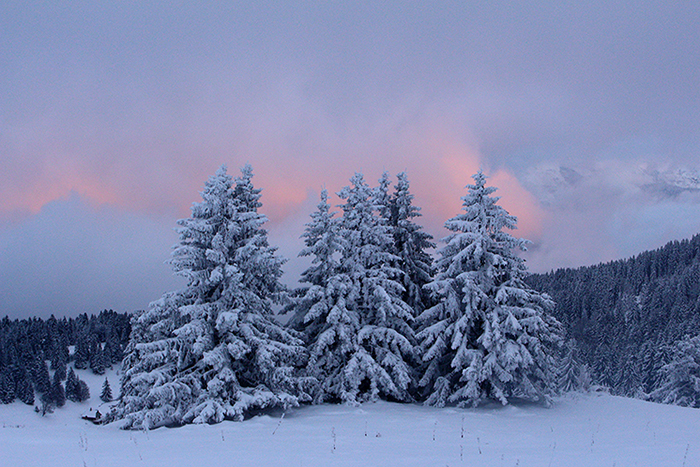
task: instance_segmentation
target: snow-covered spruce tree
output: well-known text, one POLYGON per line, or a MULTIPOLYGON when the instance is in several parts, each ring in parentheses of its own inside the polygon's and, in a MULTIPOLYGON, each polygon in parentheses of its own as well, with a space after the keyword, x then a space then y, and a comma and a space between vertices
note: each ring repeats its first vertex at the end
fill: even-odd
POLYGON ((17 383, 16 392, 17 398, 24 403, 28 405, 33 405, 35 400, 34 390, 28 377, 25 374, 17 383))
MULTIPOLYGON (((391 203, 392 199, 389 193, 389 189, 391 184, 389 173, 385 171, 378 181, 378 186, 373 191, 373 196, 378 214, 384 221, 387 225, 391 226, 392 212, 391 203)), ((392 235, 391 228, 388 234, 392 235)))
POLYGON ((86 382, 78 378, 77 381, 76 402, 81 402, 86 400, 90 398, 90 393, 89 388, 86 382))
POLYGON ((71 366, 68 371, 65 387, 65 393, 66 399, 76 402, 81 402, 90 398, 89 388, 85 382, 79 379, 71 366))
POLYGON ((90 367, 94 374, 99 375, 105 374, 106 370, 109 365, 109 361, 102 349, 101 344, 98 343, 95 348, 90 359, 90 367))
POLYGON ((33 363, 33 381, 35 389, 40 393, 45 393, 49 391, 51 385, 51 381, 49 371, 46 362, 43 358, 43 356, 37 356, 33 363))
POLYGON ((107 376, 103 382, 102 391, 100 395, 100 399, 104 402, 111 402, 113 398, 113 396, 111 388, 107 376))
POLYGON ((578 348, 574 339, 567 341, 564 347, 564 353, 559 363, 557 372, 558 374, 558 388, 559 392, 564 393, 578 391, 589 391, 591 383, 591 377, 587 366, 580 362, 578 356, 578 348))
POLYGON ((274 320, 271 307, 284 290, 279 281, 283 261, 269 244, 263 225, 267 218, 257 212, 261 192, 252 185, 252 169, 247 164, 233 185, 224 165, 208 181, 202 194, 203 201, 193 205, 191 218, 178 221, 180 242, 173 252, 171 261, 174 271, 188 280, 186 288, 166 294, 133 319, 131 341, 126 349, 120 401, 110 418, 125 418, 127 428, 154 427, 168 424, 213 423, 228 419, 239 420, 254 410, 271 407, 297 405, 300 399, 308 398, 293 370, 306 363, 306 353, 301 340, 274 320))
MULTIPOLYGON (((287 306, 284 312, 292 311, 293 315, 287 325, 303 332, 306 341, 310 342, 318 333, 318 327, 321 323, 310 324, 327 298, 324 294, 330 278, 338 273, 339 255, 342 249, 343 241, 338 232, 339 226, 338 220, 330 209, 327 190, 323 189, 320 194, 320 201, 317 207, 317 211, 311 214, 311 222, 307 223, 302 236, 305 246, 299 254, 300 257, 311 257, 311 265, 301 273, 300 282, 307 285, 294 290, 292 303, 287 306), (309 314, 313 307, 315 312, 309 314)), ((333 307, 327 304, 328 309, 333 307)))
POLYGON ((700 408, 700 335, 691 338, 687 336, 674 344, 671 348, 670 361, 660 369, 660 377, 659 388, 651 393, 651 399, 662 403, 673 404, 690 407, 700 408))
MULTIPOLYGON (((347 202, 341 206, 343 213, 338 226, 338 240, 323 246, 314 254, 332 258, 336 249, 340 249, 338 264, 331 267, 333 273, 320 278, 318 287, 309 289, 307 296, 312 299, 303 318, 303 328, 309 343, 310 355, 308 372, 320 382, 314 401, 319 402, 330 400, 352 403, 380 398, 399 400, 410 400, 409 389, 412 379, 410 364, 413 352, 410 308, 401 298, 404 289, 393 278, 400 273, 391 266, 397 259, 390 251, 392 241, 387 223, 379 214, 381 207, 377 202, 376 192, 372 191, 358 172, 351 180, 352 185, 343 189, 338 195, 347 202)), ((310 239, 324 238, 310 234, 320 222, 312 222, 307 228, 307 248, 314 248, 317 243, 310 239)), ((327 212, 327 202, 322 201, 321 212, 327 212)), ((313 274, 311 268, 305 275, 309 279, 313 274)))
POLYGON ((12 403, 15 399, 15 382, 8 367, 4 367, 0 372, 0 403, 7 404, 12 403))
POLYGON ((66 399, 65 389, 59 377, 60 375, 54 372, 54 377, 52 378, 52 382, 50 390, 50 396, 53 401, 59 409, 65 405, 66 399))
POLYGON ((67 373, 67 376, 65 384, 65 394, 67 399, 74 402, 78 401, 77 394, 78 383, 78 379, 72 367, 70 367, 67 373))
POLYGON ((329 399, 348 400, 348 397, 342 398, 345 390, 342 372, 351 355, 357 348, 357 333, 359 329, 359 318, 355 312, 348 308, 347 299, 351 286, 348 276, 340 272, 340 255, 344 248, 345 243, 339 232, 340 225, 334 213, 330 209, 327 190, 323 189, 321 193, 317 211, 311 214, 311 222, 307 223, 303 235, 305 246, 298 255, 312 258, 311 264, 301 275, 301 282, 308 285, 297 289, 291 308, 295 314, 287 324, 302 332, 305 341, 310 349, 310 359, 306 371, 317 383, 314 393, 314 403, 320 403, 329 399))
POLYGON ((401 283, 404 288, 403 299, 414 311, 417 316, 429 305, 429 292, 422 287, 432 280, 432 258, 427 250, 437 247, 432 241, 432 236, 422 230, 422 227, 415 223, 413 219, 420 216, 420 208, 413 205, 413 195, 409 190, 409 182, 405 171, 397 174, 397 183, 393 194, 389 202, 390 214, 389 219, 393 241, 393 252, 399 259, 396 267, 401 271, 401 283))
POLYGON ((444 227, 453 232, 444 239, 445 245, 439 252, 436 278, 425 287, 436 295, 438 303, 421 314, 418 319, 421 331, 417 334, 421 356, 426 368, 420 383, 426 390, 427 404, 438 406, 455 403, 460 406, 475 405, 486 399, 494 399, 506 405, 511 398, 548 401, 556 388, 555 346, 561 341, 561 325, 547 313, 554 307, 549 297, 528 288, 523 281, 526 271, 524 261, 516 255, 514 249, 525 249, 526 241, 514 238, 503 229, 516 229, 516 218, 496 204, 499 198, 490 196, 497 188, 485 186, 486 176, 480 171, 472 177, 476 184, 467 186, 468 194, 462 198, 464 212, 446 222, 444 227))

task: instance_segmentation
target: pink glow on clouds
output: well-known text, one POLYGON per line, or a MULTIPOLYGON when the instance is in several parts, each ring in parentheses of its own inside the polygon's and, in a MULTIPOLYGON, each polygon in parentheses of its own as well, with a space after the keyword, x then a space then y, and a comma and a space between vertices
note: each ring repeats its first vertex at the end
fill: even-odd
POLYGON ((465 186, 473 183, 471 176, 481 168, 487 176, 487 186, 493 186, 498 189, 494 195, 500 197, 499 205, 503 207, 511 214, 518 218, 518 231, 514 235, 527 238, 538 237, 542 231, 542 226, 545 218, 545 214, 535 197, 524 188, 513 174, 503 169, 498 170, 493 174, 486 168, 480 166, 482 162, 477 159, 455 155, 448 155, 441 160, 442 165, 446 168, 452 183, 444 184, 445 190, 458 199, 466 193, 465 186))
POLYGON ((56 200, 67 198, 71 192, 75 192, 96 204, 121 205, 121 198, 117 194, 115 190, 105 184, 98 178, 93 175, 85 174, 72 174, 60 175, 55 173, 50 177, 37 179, 20 191, 12 193, 4 193, 0 202, 0 215, 15 212, 28 212, 35 215, 47 204, 56 200))
MULTIPOLYGON (((222 139, 203 149, 162 140, 135 141, 106 158, 95 160, 87 151, 104 151, 94 144, 57 158, 42 153, 41 148, 36 148, 32 159, 41 167, 34 178, 4 193, 0 205, 0 216, 22 211, 36 214, 46 204, 75 192, 96 205, 111 205, 125 210, 180 218, 189 216, 192 203, 197 202, 205 181, 224 162, 232 176, 238 176, 240 166, 250 161, 255 173, 254 184, 263 190, 263 211, 273 223, 287 222, 290 217, 307 219, 323 186, 331 193, 331 202, 338 205, 340 201, 334 194, 346 185, 355 171, 363 172, 368 183, 373 187, 384 170, 388 171, 394 184, 397 172, 407 171, 416 205, 422 208, 423 217, 420 222, 438 238, 443 237, 442 224, 461 211, 461 198, 466 192, 465 186, 472 183, 471 175, 483 168, 489 179, 488 183, 498 188, 497 195, 502 198, 500 204, 519 218, 519 230, 515 235, 530 238, 540 236, 544 217, 543 211, 533 196, 525 190, 513 174, 504 169, 491 171, 486 160, 468 139, 458 135, 457 129, 436 121, 413 122, 393 132, 386 128, 347 128, 339 135, 322 126, 315 134, 305 134, 305 141, 294 144, 284 137, 258 138, 254 142, 222 139), (117 157, 120 152, 130 153, 130 157, 117 157), (240 153, 251 154, 249 158, 235 155, 240 153)), ((301 233, 301 222, 297 222, 300 232, 289 232, 295 236, 301 233)))
MULTIPOLYGON (((563 177, 557 185, 545 176, 529 181, 527 171, 544 163, 563 170, 591 168, 599 160, 617 160, 624 168, 632 161, 668 161, 674 168, 698 168, 698 10, 681 2, 622 6, 603 2, 572 5, 504 5, 486 2, 453 2, 438 8, 410 8, 403 2, 336 2, 332 6, 227 2, 204 9, 199 3, 93 2, 57 9, 53 3, 1 2, 0 11, 0 181, 0 272, 25 278, 6 285, 0 294, 16 297, 16 312, 54 311, 50 304, 25 300, 37 286, 78 268, 87 279, 111 270, 103 284, 65 278, 63 299, 69 311, 76 295, 104 296, 105 289, 133 279, 133 269, 150 270, 158 247, 166 259, 176 220, 188 216, 207 179, 223 163, 233 177, 247 161, 253 165, 255 186, 263 189, 261 212, 269 216, 270 239, 291 262, 299 250, 301 234, 323 187, 334 196, 358 170, 373 187, 385 169, 393 177, 406 170, 424 228, 440 240, 445 220, 461 213, 461 198, 472 174, 482 167, 505 208, 520 220, 514 235, 535 241, 527 260, 539 269, 587 264, 660 246, 663 241, 697 233, 700 201, 638 186, 620 186, 620 168, 604 168, 579 181, 563 177), (72 254, 54 262, 57 248, 88 232, 97 251, 119 251, 129 264, 108 261, 75 245, 85 261, 78 267, 72 254), (37 258, 54 267, 35 276, 37 258), (20 251, 10 262, 6 251, 20 251), (552 201, 550 188, 561 188, 552 201)), ((165 280, 142 279, 156 288, 127 306, 143 306, 165 289, 171 274, 165 267, 165 280)), ((106 306, 126 306, 123 300, 106 306)))
POLYGON ((494 194, 501 197, 499 204, 518 218, 518 231, 513 235, 533 240, 539 238, 542 233, 544 224, 547 218, 547 214, 542 208, 535 196, 525 189, 513 174, 506 170, 498 170, 493 176, 490 181, 491 185, 498 187, 498 191, 494 194))

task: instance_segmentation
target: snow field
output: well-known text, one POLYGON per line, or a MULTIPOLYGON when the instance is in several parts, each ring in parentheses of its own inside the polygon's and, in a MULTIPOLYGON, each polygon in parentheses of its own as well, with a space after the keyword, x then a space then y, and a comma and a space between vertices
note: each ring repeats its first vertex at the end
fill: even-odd
MULTIPOLYGON (((148 432, 119 430, 120 421, 108 426, 98 426, 80 419, 81 414, 97 404, 103 377, 80 372, 79 376, 90 385, 92 399, 80 404, 69 402, 55 413, 42 417, 20 401, 0 408, 0 464, 7 466, 184 466, 200 465, 241 466, 614 466, 700 466, 700 410, 656 404, 602 394, 575 395, 557 401, 552 408, 529 405, 500 407, 496 405, 474 409, 438 408, 383 402, 365 404, 359 407, 339 405, 310 406, 258 417, 241 422, 225 422, 214 425, 190 425, 174 429, 162 428, 148 432)), ((118 386, 117 377, 112 371, 108 376, 113 387, 118 386)))

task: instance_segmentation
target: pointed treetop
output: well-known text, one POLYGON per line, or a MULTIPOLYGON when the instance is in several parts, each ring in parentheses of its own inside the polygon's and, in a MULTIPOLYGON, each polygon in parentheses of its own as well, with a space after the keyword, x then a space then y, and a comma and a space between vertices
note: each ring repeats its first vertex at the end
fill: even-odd
POLYGON ((374 201, 378 210, 380 217, 389 220, 391 216, 389 188, 391 184, 389 173, 385 170, 377 183, 379 183, 374 192, 374 201))
POLYGON ((222 164, 217 170, 215 173, 215 177, 223 177, 227 176, 227 166, 226 164, 222 164))
POLYGON ((410 191, 409 182, 406 171, 397 174, 397 183, 395 186, 395 192, 392 200, 393 204, 393 208, 396 212, 391 215, 395 222, 401 222, 416 217, 423 216, 420 212, 421 208, 413 205, 412 202, 415 196, 410 191))
POLYGON ((330 210, 330 206, 328 202, 328 190, 324 187, 321 191, 319 197, 319 203, 317 206, 320 212, 327 212, 330 210))
POLYGON ((378 185, 376 189, 377 197, 379 201, 388 201, 389 195, 388 191, 391 184, 389 173, 387 171, 383 171, 382 175, 378 180, 378 185))
POLYGON ((241 166, 241 172, 243 176, 244 177, 250 179, 253 175, 253 171, 252 166, 250 163, 246 163, 242 168, 241 166))
POLYGON ((366 202, 370 195, 371 194, 370 189, 364 178, 363 174, 359 172, 356 172, 350 179, 351 185, 343 187, 341 191, 336 194, 341 198, 347 200, 346 204, 338 205, 347 213, 352 214, 355 205, 360 202, 366 202))
POLYGON ((363 173, 359 172, 355 172, 353 176, 350 179, 351 184, 356 187, 362 186, 367 184, 365 182, 363 173))
POLYGON ((216 212, 220 212, 226 208, 223 203, 224 195, 231 188, 232 178, 228 175, 226 166, 222 165, 213 176, 210 177, 205 184, 204 190, 201 193, 202 201, 193 203, 191 209, 193 218, 208 218, 216 212))
MULTIPOLYGON (((471 176, 475 183, 474 185, 468 184, 466 187, 470 193, 478 193, 487 196, 497 191, 497 187, 486 187, 486 180, 488 177, 484 174, 482 169, 479 169, 479 171, 471 176)), ((501 198, 499 197, 493 197, 495 203, 501 198)))
POLYGON ((498 189, 492 186, 486 186, 486 177, 481 169, 471 177, 475 180, 475 185, 467 185, 468 193, 462 197, 464 214, 448 221, 446 227, 450 230, 460 230, 466 232, 485 234, 496 234, 506 228, 512 230, 517 229, 517 218, 509 213, 502 207, 497 204, 501 197, 496 196, 489 196, 498 189), (460 227, 456 226, 455 220, 464 221, 460 223, 460 227))
POLYGON ((255 189, 252 183, 253 171, 252 166, 247 162, 241 169, 241 176, 235 178, 235 189, 234 187, 235 197, 243 208, 244 207, 246 211, 257 212, 257 209, 263 205, 260 201, 262 189, 255 189))

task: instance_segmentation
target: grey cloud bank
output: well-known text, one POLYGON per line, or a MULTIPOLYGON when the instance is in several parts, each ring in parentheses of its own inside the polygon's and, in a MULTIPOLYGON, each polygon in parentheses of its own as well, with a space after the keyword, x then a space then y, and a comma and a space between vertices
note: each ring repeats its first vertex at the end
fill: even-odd
POLYGON ((171 247, 177 240, 174 223, 159 221, 107 207, 95 208, 75 194, 68 198, 50 203, 28 221, 0 232, 0 269, 4 278, 0 283, 0 313, 14 318, 30 316, 74 316, 80 313, 97 313, 105 308, 121 312, 145 308, 149 302, 164 292, 181 286, 181 280, 173 276, 166 262, 171 247))
POLYGON ((456 213, 471 171, 483 167, 520 220, 534 244, 526 258, 534 271, 593 263, 633 254, 700 231, 700 197, 692 180, 700 168, 700 3, 687 1, 601 2, 353 2, 338 4, 283 2, 219 2, 162 4, 138 2, 5 2, 0 5, 0 277, 0 316, 139 309, 179 283, 164 263, 175 240, 175 220, 186 216, 208 176, 223 162, 233 172, 247 161, 254 166, 272 239, 289 259, 287 283, 303 265, 296 258, 300 235, 322 185, 337 192, 357 169, 374 182, 385 168, 394 174, 407 169, 427 229, 440 239, 442 222, 456 213), (533 202, 518 205, 516 194, 531 194, 533 202))

